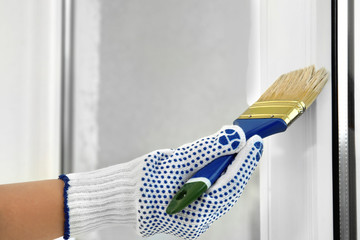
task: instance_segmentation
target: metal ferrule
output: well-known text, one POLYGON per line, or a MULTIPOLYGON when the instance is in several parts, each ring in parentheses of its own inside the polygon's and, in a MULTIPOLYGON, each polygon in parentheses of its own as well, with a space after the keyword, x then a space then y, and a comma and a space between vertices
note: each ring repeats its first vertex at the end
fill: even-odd
POLYGON ((267 101, 257 102, 248 108, 238 119, 250 119, 279 118, 285 121, 288 126, 298 117, 305 111, 306 107, 304 102, 300 101, 290 101, 280 100, 278 101, 267 101))

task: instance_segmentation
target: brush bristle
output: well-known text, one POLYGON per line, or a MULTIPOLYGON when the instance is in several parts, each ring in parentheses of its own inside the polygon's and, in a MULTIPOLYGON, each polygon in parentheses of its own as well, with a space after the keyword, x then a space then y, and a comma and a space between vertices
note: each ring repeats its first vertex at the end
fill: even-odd
POLYGON ((304 102, 307 108, 312 104, 323 88, 327 81, 329 75, 325 68, 322 68, 315 72, 315 66, 311 66, 303 69, 293 71, 286 74, 281 75, 263 94, 258 101, 270 101, 279 100, 300 101, 304 102))

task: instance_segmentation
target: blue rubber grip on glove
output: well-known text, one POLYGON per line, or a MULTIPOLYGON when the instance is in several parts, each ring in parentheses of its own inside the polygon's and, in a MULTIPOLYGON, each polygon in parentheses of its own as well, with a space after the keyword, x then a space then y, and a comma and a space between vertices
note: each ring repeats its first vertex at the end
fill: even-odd
MULTIPOLYGON (((269 119, 237 119, 232 123, 241 127, 245 133, 247 139, 251 138, 254 135, 258 135, 263 138, 281 132, 285 131, 287 129, 287 125, 284 120, 275 118, 269 119)), ((216 159, 201 169, 192 176, 192 178, 203 177, 209 179, 212 184, 218 179, 227 167, 235 158, 236 154, 231 154, 233 155, 228 155, 220 157, 216 159)))

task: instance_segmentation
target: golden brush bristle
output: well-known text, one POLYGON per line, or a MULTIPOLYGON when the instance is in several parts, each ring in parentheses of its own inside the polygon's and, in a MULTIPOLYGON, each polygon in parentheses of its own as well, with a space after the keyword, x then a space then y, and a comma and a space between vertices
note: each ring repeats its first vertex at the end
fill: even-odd
POLYGON ((329 75, 325 68, 322 68, 315 72, 315 66, 311 66, 302 69, 293 71, 286 74, 281 75, 263 94, 259 99, 258 102, 263 101, 285 100, 294 101, 300 101, 304 102, 307 108, 312 104, 323 88, 327 81, 329 75))

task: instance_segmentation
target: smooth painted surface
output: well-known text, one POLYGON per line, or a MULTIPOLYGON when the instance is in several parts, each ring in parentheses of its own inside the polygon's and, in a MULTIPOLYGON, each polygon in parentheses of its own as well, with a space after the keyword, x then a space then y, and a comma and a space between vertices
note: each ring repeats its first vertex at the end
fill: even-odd
POLYGON ((60 142, 60 35, 61 31, 60 24, 60 9, 57 1, 37 1, 36 5, 33 1, 27 1, 1 0, 0 5, 0 108, 1 109, 0 128, 0 184, 6 183, 36 180, 47 178, 57 178, 60 165, 59 152, 60 142))
MULTIPOLYGON (((331 104, 330 83, 328 83, 316 101, 285 133, 277 135, 266 140, 261 167, 261 240, 300 239, 332 239, 332 188, 331 121, 331 104)), ((302 1, 264 0, 261 5, 261 66, 262 86, 265 90, 280 74, 313 64, 318 68, 325 67, 329 70, 331 69, 331 33, 330 29, 331 19, 330 2, 321 0, 315 1, 302 1)))

